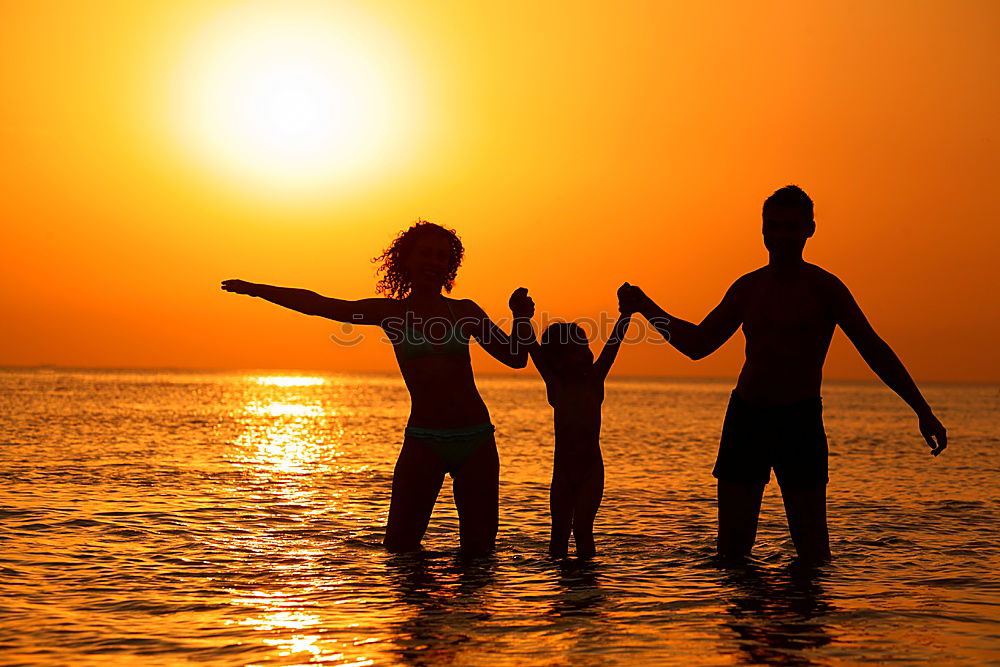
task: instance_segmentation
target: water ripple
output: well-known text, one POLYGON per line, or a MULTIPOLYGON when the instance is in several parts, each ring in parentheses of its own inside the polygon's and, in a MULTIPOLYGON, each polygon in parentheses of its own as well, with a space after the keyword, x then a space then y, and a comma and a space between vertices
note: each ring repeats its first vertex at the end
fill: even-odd
POLYGON ((91 373, 0 374, 5 417, 0 428, 0 645, 6 664, 174 664, 191 661, 223 665, 361 664, 576 665, 767 663, 798 665, 883 661, 976 664, 997 660, 1000 634, 999 471, 980 463, 995 459, 997 414, 991 388, 931 387, 932 400, 967 435, 941 458, 929 461, 911 432, 912 420, 887 391, 863 385, 831 385, 825 399, 831 448, 830 520, 836 561, 816 571, 797 568, 776 487, 766 492, 755 556, 742 569, 721 568, 714 558, 715 499, 710 470, 729 386, 718 383, 634 381, 610 382, 605 413, 606 494, 598 519, 599 555, 594 561, 551 561, 546 554, 551 415, 534 380, 486 379, 480 385, 496 421, 503 463, 501 531, 495 556, 468 562, 455 553, 457 515, 446 483, 421 554, 389 555, 379 545, 407 396, 400 382, 383 378, 324 376, 312 382, 261 381, 245 375, 91 373))

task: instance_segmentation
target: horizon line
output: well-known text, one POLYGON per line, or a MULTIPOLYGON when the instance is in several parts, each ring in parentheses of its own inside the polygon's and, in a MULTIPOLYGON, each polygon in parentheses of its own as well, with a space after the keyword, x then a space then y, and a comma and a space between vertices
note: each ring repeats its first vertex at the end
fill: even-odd
MULTIPOLYGON (((96 366, 49 364, 0 364, 0 371, 29 371, 33 370, 109 372, 151 372, 196 373, 263 373, 274 374, 287 373, 300 375, 313 374, 340 375, 370 375, 397 376, 403 381, 397 370, 344 370, 308 368, 244 367, 156 366, 96 366)), ((671 380, 730 381, 735 383, 737 375, 670 375, 648 374, 616 374, 608 376, 608 380, 671 380)), ((1000 380, 946 380, 928 379, 920 382, 924 384, 982 386, 1000 385, 1000 380)), ((823 382, 870 384, 885 384, 877 378, 835 377, 823 376, 823 382)), ((518 370, 507 372, 480 372, 475 374, 480 377, 491 377, 514 378, 523 376, 518 370)))

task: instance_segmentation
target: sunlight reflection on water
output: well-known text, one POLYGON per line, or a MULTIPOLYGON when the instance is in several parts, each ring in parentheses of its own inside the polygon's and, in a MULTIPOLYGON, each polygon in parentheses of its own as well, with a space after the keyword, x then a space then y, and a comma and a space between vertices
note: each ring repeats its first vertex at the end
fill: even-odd
POLYGON ((322 377, 308 376, 258 376, 251 379, 259 385, 269 386, 288 387, 299 387, 316 386, 326 384, 327 379, 322 377))
POLYGON ((927 393, 956 431, 956 444, 940 459, 925 457, 906 410, 885 390, 864 385, 830 385, 825 392, 832 456, 830 510, 836 563, 815 574, 789 567, 791 549, 776 488, 766 495, 755 563, 744 571, 719 570, 710 564, 714 545, 714 488, 709 474, 729 386, 720 383, 653 380, 609 382, 603 441, 608 477, 595 561, 554 563, 545 558, 552 418, 537 381, 489 377, 479 383, 496 422, 503 466, 501 530, 496 557, 470 562, 457 558, 457 517, 446 482, 421 554, 390 556, 380 547, 393 465, 408 404, 401 381, 384 377, 85 373, 0 373, 4 388, 0 561, 0 643, 10 660, 28 664, 173 664, 190 660, 229 665, 354 664, 466 665, 692 663, 822 664, 866 660, 974 664, 990 660, 998 646, 998 470, 978 463, 996 456, 997 398, 993 388, 931 387, 927 393))

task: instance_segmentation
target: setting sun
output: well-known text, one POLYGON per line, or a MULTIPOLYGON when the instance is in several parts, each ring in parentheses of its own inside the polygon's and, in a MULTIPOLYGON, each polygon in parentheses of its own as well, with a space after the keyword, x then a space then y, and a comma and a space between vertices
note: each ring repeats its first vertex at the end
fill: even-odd
POLYGON ((992 665, 1000 654, 1000 362, 997 264, 1000 88, 1000 0, 733 0, 457 2, 453 0, 13 0, 0 3, 0 213, 4 234, 0 249, 0 545, 0 663, 32 665, 486 665, 490 667, 883 663, 992 665))
POLYGON ((361 15, 312 3, 282 4, 264 2, 221 13, 207 21, 185 49, 172 91, 173 129, 183 147, 196 159, 222 176, 257 191, 300 195, 340 182, 383 164, 392 155, 406 149, 402 138, 414 135, 413 114, 401 115, 397 111, 404 102, 412 109, 414 99, 400 82, 403 63, 386 35, 361 15))

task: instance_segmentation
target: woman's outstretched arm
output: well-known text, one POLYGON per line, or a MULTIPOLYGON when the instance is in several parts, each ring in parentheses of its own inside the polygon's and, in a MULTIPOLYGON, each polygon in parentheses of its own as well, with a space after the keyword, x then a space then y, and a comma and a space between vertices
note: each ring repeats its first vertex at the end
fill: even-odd
POLYGON ((352 301, 326 297, 305 289, 289 288, 253 283, 236 279, 222 281, 222 290, 260 298, 301 313, 359 325, 379 325, 388 315, 388 299, 380 298, 371 298, 352 301))
POLYGON ((524 368, 527 364, 529 346, 534 340, 534 332, 531 326, 531 318, 534 313, 534 305, 525 288, 519 288, 512 295, 508 303, 514 316, 510 337, 497 326, 475 302, 469 301, 474 320, 472 334, 489 354, 502 363, 513 368, 524 368))

